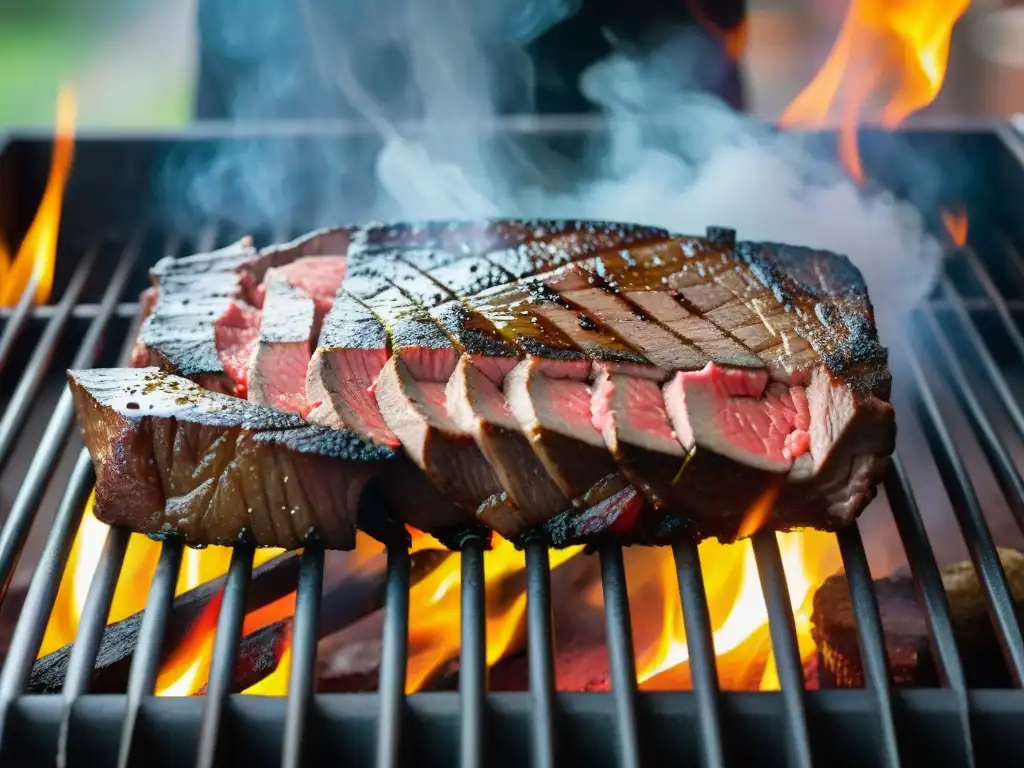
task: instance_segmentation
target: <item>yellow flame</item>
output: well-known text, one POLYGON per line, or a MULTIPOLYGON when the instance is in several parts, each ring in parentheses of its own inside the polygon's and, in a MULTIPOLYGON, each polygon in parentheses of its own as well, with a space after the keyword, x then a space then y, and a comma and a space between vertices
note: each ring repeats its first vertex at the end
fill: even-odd
POLYGON ((797 95, 781 116, 781 125, 814 127, 824 125, 834 111, 838 110, 840 123, 840 156, 847 170, 860 183, 864 179, 857 142, 857 123, 877 120, 886 129, 895 128, 910 115, 931 103, 939 93, 946 74, 952 29, 969 6, 971 0, 852 0, 839 35, 824 64, 809 84, 797 95), (870 99, 881 100, 881 105, 867 103, 870 99))
MULTIPOLYGON (((708 539, 699 548, 712 623, 714 648, 724 689, 749 687, 751 670, 765 666, 759 685, 763 690, 778 686, 770 651, 767 610, 761 589, 753 548, 749 540, 727 545, 708 539)), ((627 561, 631 602, 641 606, 650 605, 641 593, 645 582, 654 579, 660 581, 661 627, 654 643, 640 653, 637 666, 637 681, 642 685, 687 663, 689 658, 677 585, 677 575, 671 554, 658 550, 643 554, 645 559, 654 561, 653 568, 645 569, 637 557, 627 561)), ((813 650, 809 620, 814 587, 836 570, 839 560, 837 546, 832 535, 814 530, 777 534, 795 620, 802 658, 806 658, 813 650)))
POLYGON ((64 193, 74 154, 74 128, 76 112, 76 98, 73 90, 65 87, 58 92, 54 146, 49 177, 36 215, 12 262, 8 257, 0 259, 0 306, 15 306, 26 287, 35 279, 35 302, 41 305, 48 300, 52 290, 57 241, 64 193))
MULTIPOLYGON (((447 558, 433 571, 413 587, 410 593, 410 652, 406 678, 406 691, 410 693, 419 690, 442 664, 457 656, 461 644, 460 625, 460 606, 461 555, 455 553, 447 558)), ((505 577, 525 567, 524 556, 511 542, 495 534, 493 549, 484 556, 484 573, 487 602, 486 625, 486 659, 489 666, 501 659, 508 651, 521 628, 526 606, 526 595, 520 592, 504 605, 493 605, 501 597, 495 587, 505 577)), ((550 568, 555 569, 582 551, 583 546, 550 551, 550 568)))

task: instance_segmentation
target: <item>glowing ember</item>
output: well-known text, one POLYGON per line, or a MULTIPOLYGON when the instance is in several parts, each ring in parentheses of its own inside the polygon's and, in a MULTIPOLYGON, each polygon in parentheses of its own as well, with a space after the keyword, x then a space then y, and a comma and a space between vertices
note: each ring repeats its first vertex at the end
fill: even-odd
POLYGON ((74 140, 73 135, 77 100, 73 91, 65 88, 58 95, 53 156, 49 176, 39 208, 13 260, 6 252, 0 253, 0 306, 15 306, 30 283, 35 282, 35 302, 41 304, 48 300, 52 290, 56 249, 64 192, 74 155, 74 140))
POLYGON ((155 691, 157 696, 189 696, 197 692, 207 682, 212 657, 215 633, 224 590, 219 590, 192 625, 180 643, 172 649, 168 657, 162 665, 158 675, 155 691))
POLYGON ((864 177, 857 142, 857 124, 864 122, 878 122, 886 129, 895 128, 908 116, 931 103, 939 93, 946 73, 952 29, 969 6, 970 0, 852 0, 838 37, 824 64, 815 77, 784 111, 780 122, 787 126, 822 126, 838 112, 840 127, 840 156, 845 167, 859 183, 864 177))
POLYGON ((291 641, 290 634, 280 655, 276 669, 262 680, 245 689, 243 693, 252 695, 273 696, 281 696, 286 695, 290 677, 291 641))
POLYGON ((968 228, 968 218, 966 212, 962 209, 955 210, 943 210, 941 214, 944 226, 953 243, 958 247, 964 246, 967 242, 968 228))

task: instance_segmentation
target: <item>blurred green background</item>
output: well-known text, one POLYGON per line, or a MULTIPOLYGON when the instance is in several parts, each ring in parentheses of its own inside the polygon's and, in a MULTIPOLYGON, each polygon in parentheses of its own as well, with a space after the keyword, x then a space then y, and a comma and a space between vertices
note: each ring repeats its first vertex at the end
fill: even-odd
POLYGON ((0 0, 0 126, 51 125, 58 85, 68 82, 78 90, 78 125, 113 127, 179 126, 189 119, 192 92, 193 22, 194 0, 0 0))
MULTIPOLYGON (((195 49, 194 18, 197 0, 0 0, 0 126, 52 124, 57 86, 64 81, 78 88, 79 125, 114 128, 174 127, 186 123, 190 118, 195 49)), ((819 68, 844 18, 850 0, 748 0, 748 47, 743 56, 750 111, 772 121, 819 68)), ((928 109, 933 114, 962 115, 1005 115, 1024 111, 1024 0, 973 0, 970 9, 954 31, 948 77, 939 100, 928 109)), ((524 0, 485 0, 489 2, 528 2, 524 0)))

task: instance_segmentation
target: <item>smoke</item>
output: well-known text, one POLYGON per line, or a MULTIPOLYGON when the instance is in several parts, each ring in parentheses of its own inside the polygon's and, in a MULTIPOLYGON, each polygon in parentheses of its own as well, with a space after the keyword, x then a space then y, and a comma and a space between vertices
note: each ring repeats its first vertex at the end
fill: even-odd
MULTIPOLYGON (((525 46, 579 9, 572 0, 530 0, 520 4, 486 0, 354 0, 336 4, 305 4, 298 30, 283 4, 271 3, 255 12, 250 1, 236 18, 261 16, 255 30, 247 26, 244 45, 237 38, 238 28, 225 23, 224 44, 262 62, 249 86, 235 94, 234 113, 243 118, 270 102, 297 98, 292 84, 309 76, 290 63, 289 51, 308 45, 317 69, 342 92, 345 103, 301 111, 365 119, 384 143, 382 150, 369 158, 331 141, 310 139, 302 148, 306 164, 311 153, 326 178, 299 190, 277 184, 298 150, 246 142, 205 159, 202 166, 180 162, 173 177, 193 207, 214 218, 241 200, 264 221, 295 220, 298 213, 325 225, 367 214, 352 201, 359 194, 373 198, 369 215, 379 219, 472 218, 495 216, 618 220, 662 226, 679 233, 700 234, 709 225, 733 227, 743 239, 768 239, 829 249, 849 255, 866 276, 884 338, 891 344, 900 338, 905 311, 928 292, 941 261, 939 245, 927 234, 918 209, 882 190, 861 191, 831 164, 813 155, 797 138, 775 132, 693 88, 712 41, 684 30, 662 31, 663 42, 642 53, 608 34, 612 53, 583 72, 579 90, 605 115, 605 128, 581 139, 574 158, 518 133, 488 129, 497 115, 530 113, 536 77, 525 46), (423 117, 413 133, 402 120, 411 116, 423 117)), ((331 98, 310 85, 308 100, 331 98)), ((221 0, 219 7, 238 5, 237 0, 221 0)), ((936 179, 920 178, 919 185, 935 185, 936 179)))

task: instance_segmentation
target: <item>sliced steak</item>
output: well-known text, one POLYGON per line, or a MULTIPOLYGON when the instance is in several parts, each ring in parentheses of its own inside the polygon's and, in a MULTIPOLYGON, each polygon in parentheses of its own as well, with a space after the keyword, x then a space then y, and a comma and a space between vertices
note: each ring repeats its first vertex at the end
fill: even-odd
POLYGON ((248 344, 250 353, 256 337, 254 325, 258 328, 258 315, 252 302, 258 301, 256 287, 262 272, 262 263, 249 237, 211 253, 179 258, 168 257, 158 262, 150 272, 157 299, 141 328, 138 349, 133 359, 136 364, 157 366, 190 378, 201 379, 204 387, 232 393, 244 379, 248 358, 242 350, 248 344))
POLYGON ((282 270, 272 269, 267 272, 263 285, 265 296, 257 346, 249 364, 248 375, 248 400, 257 405, 269 406, 302 414, 306 413, 306 375, 311 353, 311 343, 315 338, 316 314, 314 300, 308 293, 292 284, 282 270))
MULTIPOLYGON (((552 479, 567 498, 575 499, 584 495, 602 479, 616 472, 615 464, 600 434, 593 425, 591 410, 591 393, 586 381, 588 369, 585 365, 577 369, 578 378, 555 377, 532 357, 518 364, 504 381, 504 392, 512 413, 552 479)), ((567 374, 569 368, 561 368, 567 374)))
POLYGON ((389 358, 387 335, 381 322, 370 310, 355 298, 341 291, 322 325, 317 347, 308 366, 306 382, 306 397, 309 408, 308 418, 313 423, 340 429, 347 428, 366 438, 381 444, 397 447, 400 441, 385 423, 373 393, 377 377, 389 358))
POLYGON ((207 391, 189 381, 152 368, 87 370, 68 372, 78 418, 96 470, 96 516, 101 520, 158 538, 178 536, 193 544, 230 545, 249 537, 261 546, 298 547, 315 537, 331 548, 347 549, 353 547, 357 507, 365 485, 392 451, 369 443, 350 432, 310 427, 299 416, 256 406, 239 399, 207 391))
POLYGON ((602 371, 594 383, 591 407, 593 425, 599 431, 625 477, 642 492, 657 510, 675 510, 675 485, 686 463, 687 455, 671 427, 659 384, 649 379, 602 371))
POLYGON ((737 242, 734 232, 711 228, 705 237, 671 237, 661 229, 581 222, 485 221, 339 228, 258 252, 246 241, 213 254, 163 261, 155 271, 145 332, 160 345, 140 343, 133 360, 177 371, 180 364, 201 384, 242 395, 302 412, 301 360, 324 314, 304 386, 310 421, 347 433, 348 428, 380 447, 404 447, 404 456, 379 475, 380 494, 416 525, 464 526, 476 518, 507 535, 542 529, 551 540, 565 543, 606 533, 630 541, 658 541, 687 532, 729 538, 765 525, 778 529, 807 525, 828 528, 849 522, 871 498, 894 442, 889 371, 862 278, 847 260, 834 254, 778 244, 737 242), (284 336, 277 296, 302 316, 302 330, 284 336), (421 513, 401 501, 400 486, 425 494, 421 513))

